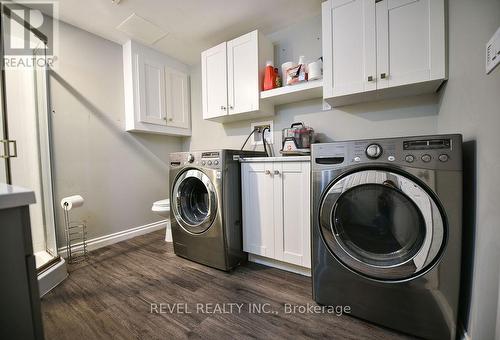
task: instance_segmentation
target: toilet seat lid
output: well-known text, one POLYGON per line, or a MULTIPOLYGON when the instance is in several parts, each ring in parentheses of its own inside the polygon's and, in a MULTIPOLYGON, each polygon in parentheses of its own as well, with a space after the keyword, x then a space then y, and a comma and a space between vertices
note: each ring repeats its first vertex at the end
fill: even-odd
POLYGON ((154 204, 153 205, 158 207, 169 208, 170 206, 170 200, 168 199, 163 199, 165 200, 161 200, 154 202, 154 204))

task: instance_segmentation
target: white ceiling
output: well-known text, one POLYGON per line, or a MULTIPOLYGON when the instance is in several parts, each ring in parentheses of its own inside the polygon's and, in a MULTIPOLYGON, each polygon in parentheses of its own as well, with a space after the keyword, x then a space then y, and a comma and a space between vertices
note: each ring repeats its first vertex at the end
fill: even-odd
POLYGON ((322 0, 123 0, 117 5, 113 4, 111 0, 59 0, 59 18, 63 21, 90 32, 121 44, 130 38, 125 34, 116 29, 119 24, 134 13, 158 26, 169 33, 151 46, 161 51, 188 64, 194 64, 199 62, 201 51, 222 42, 248 32, 254 29, 258 29, 267 34, 278 30, 312 16, 319 14, 322 0))

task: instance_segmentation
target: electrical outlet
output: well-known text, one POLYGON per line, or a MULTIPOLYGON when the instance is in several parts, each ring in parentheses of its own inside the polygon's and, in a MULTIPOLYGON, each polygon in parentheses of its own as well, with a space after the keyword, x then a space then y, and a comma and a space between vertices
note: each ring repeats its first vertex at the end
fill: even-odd
POLYGON ((262 139, 262 132, 265 128, 269 128, 264 132, 265 139, 267 144, 273 144, 273 121, 265 121, 263 122, 259 122, 251 123, 251 131, 255 130, 253 129, 258 129, 254 134, 253 132, 252 140, 252 144, 255 145, 261 145, 263 144, 262 139))

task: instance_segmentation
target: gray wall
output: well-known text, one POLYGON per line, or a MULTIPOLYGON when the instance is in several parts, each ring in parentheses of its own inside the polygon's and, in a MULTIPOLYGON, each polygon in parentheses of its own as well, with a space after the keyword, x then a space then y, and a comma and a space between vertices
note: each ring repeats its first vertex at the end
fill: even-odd
MULTIPOLYGON (((463 317, 469 318, 468 331, 472 339, 500 339, 499 283, 500 271, 500 211, 499 207, 500 189, 500 102, 500 68, 488 76, 485 73, 485 44, 500 25, 500 0, 482 0, 476 1, 454 0, 449 2, 449 81, 443 94, 439 111, 438 128, 439 132, 458 132, 464 134, 465 170, 464 225, 463 229, 465 237, 463 260, 465 277, 462 283, 462 295, 467 296, 472 295, 470 313, 466 307, 461 313, 463 317), (474 273, 472 282, 466 278, 474 273)), ((462 306, 469 304, 465 300, 462 306)))
MULTIPOLYGON (((432 95, 427 96, 368 104, 355 105, 335 110, 322 111, 322 101, 318 100, 285 105, 276 108, 276 115, 270 118, 274 123, 274 149, 277 154, 281 146, 281 130, 296 121, 303 121, 308 125, 313 127, 321 141, 407 135, 431 134, 437 132, 437 107, 438 98, 432 95)), ((185 149, 221 148, 240 148, 246 137, 251 130, 249 121, 222 124, 208 121, 202 120, 201 75, 201 66, 197 65, 192 69, 191 82, 192 122, 193 131, 192 137, 186 140, 185 149)), ((272 34, 270 38, 275 45, 275 65, 281 65, 284 61, 293 60, 298 61, 299 55, 305 55, 307 61, 312 61, 321 56, 321 17, 318 16, 286 29, 272 34)), ((252 121, 269 120, 265 118, 252 121)))
MULTIPOLYGON (((122 57, 121 46, 64 23, 60 23, 59 57, 57 69, 50 73, 49 86, 53 121, 54 195, 56 202, 67 195, 80 194, 86 199, 83 207, 72 211, 73 218, 86 220, 88 225, 88 237, 93 238, 147 224, 162 219, 151 212, 151 206, 154 201, 168 197, 168 153, 182 150, 182 139, 175 137, 129 133, 124 130, 125 123, 122 57)), ((59 204, 56 208, 58 225, 59 245, 64 245, 62 215, 59 204)))

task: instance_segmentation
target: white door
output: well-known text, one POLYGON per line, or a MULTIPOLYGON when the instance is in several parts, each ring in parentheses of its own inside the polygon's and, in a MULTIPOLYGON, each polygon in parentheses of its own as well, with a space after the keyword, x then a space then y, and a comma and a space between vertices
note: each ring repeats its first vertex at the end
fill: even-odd
POLYGON ((160 62, 140 53, 138 57, 139 87, 140 110, 139 119, 141 122, 160 125, 165 125, 166 116, 165 101, 165 80, 164 65, 160 62))
POLYGON ((281 216, 282 220, 280 224, 276 223, 275 257, 282 261, 309 268, 311 267, 310 243, 310 166, 308 162, 284 162, 275 164, 275 173, 279 174, 281 186, 280 197, 275 199, 282 202, 282 212, 281 216))
POLYGON ((331 0, 323 3, 322 15, 323 31, 324 77, 324 97, 330 97, 347 95, 376 89, 376 43, 375 20, 375 0, 331 0))
POLYGON ((259 82, 258 47, 258 32, 254 31, 249 33, 228 42, 227 45, 228 71, 228 92, 229 114, 235 114, 254 111, 259 109, 259 97, 260 93, 259 82))
POLYGON ((189 92, 188 75, 182 72, 166 67, 165 68, 166 90, 166 108, 167 126, 189 129, 189 92))
POLYGON ((431 27, 437 23, 432 24, 431 7, 442 0, 384 0, 376 3, 377 41, 377 68, 379 80, 377 84, 379 88, 391 87, 427 81, 431 79, 431 68, 432 64, 431 43, 433 39, 443 36, 442 43, 444 47, 444 34, 440 34, 441 30, 438 26, 432 31, 431 27))
POLYGON ((274 258, 274 219, 275 213, 273 203, 274 199, 273 186, 272 163, 242 163, 242 181, 243 241, 243 250, 249 253, 274 258))
POLYGON ((226 41, 206 51, 202 52, 202 90, 203 112, 203 118, 205 119, 218 117, 227 115, 227 66, 226 41))

